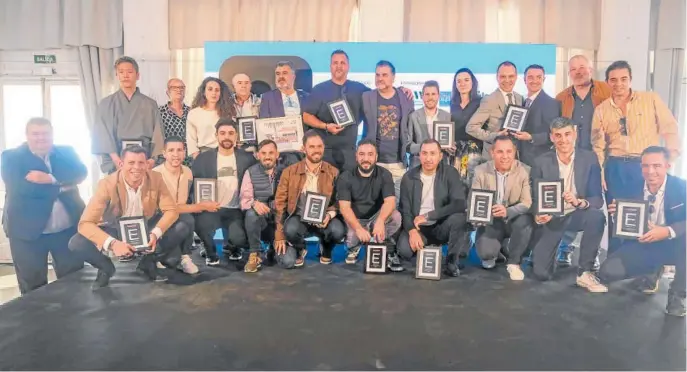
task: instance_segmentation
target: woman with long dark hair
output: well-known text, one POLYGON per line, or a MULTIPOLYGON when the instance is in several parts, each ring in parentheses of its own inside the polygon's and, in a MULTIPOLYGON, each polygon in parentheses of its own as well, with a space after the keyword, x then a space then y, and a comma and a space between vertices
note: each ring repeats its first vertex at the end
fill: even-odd
POLYGON ((234 105, 228 85, 220 79, 213 77, 207 77, 202 82, 197 91, 192 103, 192 109, 188 112, 186 137, 187 141, 187 151, 195 159, 200 152, 217 147, 218 145, 215 133, 215 124, 222 118, 228 117, 232 118, 236 116, 234 112, 234 105))
POLYGON ((478 89, 478 82, 472 71, 468 68, 461 68, 454 75, 450 106, 451 119, 455 124, 456 154, 452 162, 460 174, 462 180, 469 188, 471 185, 473 172, 475 167, 482 162, 482 151, 483 143, 466 133, 466 127, 469 120, 479 107, 481 98, 478 89))

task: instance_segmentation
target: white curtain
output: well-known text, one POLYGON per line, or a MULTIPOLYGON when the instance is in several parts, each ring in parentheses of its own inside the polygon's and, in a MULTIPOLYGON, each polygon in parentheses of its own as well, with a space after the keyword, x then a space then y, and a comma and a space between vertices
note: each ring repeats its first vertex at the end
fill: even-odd
POLYGON ((123 37, 122 14, 122 0, 1 0, 0 5, 0 50, 30 50, 57 49, 72 46, 90 45, 109 49, 122 46, 123 37))
POLYGON ((105 49, 87 45, 78 47, 79 65, 79 76, 81 83, 83 99, 89 128, 92 128, 98 103, 104 97, 114 92, 117 88, 117 84, 114 67, 114 61, 123 55, 123 48, 119 48, 105 49))

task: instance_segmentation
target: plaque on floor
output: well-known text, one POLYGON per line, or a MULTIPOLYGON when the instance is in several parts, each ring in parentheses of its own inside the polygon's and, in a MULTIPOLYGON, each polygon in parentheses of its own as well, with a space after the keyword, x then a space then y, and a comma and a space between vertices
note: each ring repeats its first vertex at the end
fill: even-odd
POLYGON ((387 246, 383 244, 377 244, 371 243, 366 246, 366 254, 364 270, 365 273, 382 274, 386 273, 387 263, 387 246))
POLYGON ((148 245, 149 243, 149 237, 147 232, 145 218, 141 216, 137 217, 124 217, 119 219, 120 234, 121 240, 125 243, 130 245, 138 251, 145 251, 149 249, 148 245))
POLYGON ((440 280, 441 278, 441 261, 442 251, 441 246, 426 246, 417 252, 416 277, 417 279, 440 280))

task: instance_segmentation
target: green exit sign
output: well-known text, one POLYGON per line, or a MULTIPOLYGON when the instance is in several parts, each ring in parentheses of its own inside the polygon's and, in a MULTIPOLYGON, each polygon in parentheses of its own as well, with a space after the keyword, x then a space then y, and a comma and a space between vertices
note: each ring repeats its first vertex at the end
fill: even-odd
POLYGON ((46 54, 42 54, 44 55, 34 55, 34 63, 37 64, 55 64, 56 62, 56 55, 46 54))

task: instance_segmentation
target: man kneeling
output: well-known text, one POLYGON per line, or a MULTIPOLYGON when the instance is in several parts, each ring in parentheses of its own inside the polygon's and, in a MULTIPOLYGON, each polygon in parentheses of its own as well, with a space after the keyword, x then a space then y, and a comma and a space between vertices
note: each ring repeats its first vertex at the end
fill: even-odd
POLYGON ((108 285, 110 278, 115 274, 115 267, 112 262, 105 254, 111 251, 118 257, 126 257, 135 252, 135 248, 120 239, 119 219, 129 217, 144 217, 151 232, 149 238, 149 246, 136 269, 155 281, 164 281, 168 279, 158 273, 156 265, 156 255, 165 256, 175 243, 184 239, 189 233, 189 227, 185 224, 174 224, 178 217, 175 200, 171 196, 159 172, 148 171, 147 153, 141 146, 132 146, 124 149, 121 154, 122 164, 121 169, 99 181, 96 192, 85 209, 78 225, 78 233, 72 237, 69 243, 69 249, 78 254, 82 259, 98 269, 98 273, 92 288, 97 289, 108 285), (155 212, 161 209, 162 215, 155 212), (102 219, 104 224, 98 225, 102 219))
POLYGON ((377 150, 375 142, 367 138, 359 143, 356 153, 357 169, 344 171, 337 182, 337 193, 340 211, 347 225, 347 233, 346 244, 348 251, 346 264, 355 264, 362 243, 369 243, 373 238, 376 243, 388 242, 389 270, 402 272, 403 268, 395 251, 395 243, 393 236, 401 227, 401 215, 396 209, 396 202, 394 184, 391 172, 384 168, 377 165, 377 150))
POLYGON ((460 272, 458 266, 458 257, 463 248, 467 231, 465 210, 466 206, 465 188, 456 169, 442 162, 442 151, 439 143, 433 139, 428 139, 422 142, 420 152, 420 159, 421 165, 410 170, 403 177, 401 184, 401 211, 403 222, 403 230, 399 237, 398 252, 403 259, 409 260, 427 244, 441 244, 448 243, 448 254, 444 270, 447 275, 458 276, 460 272))

